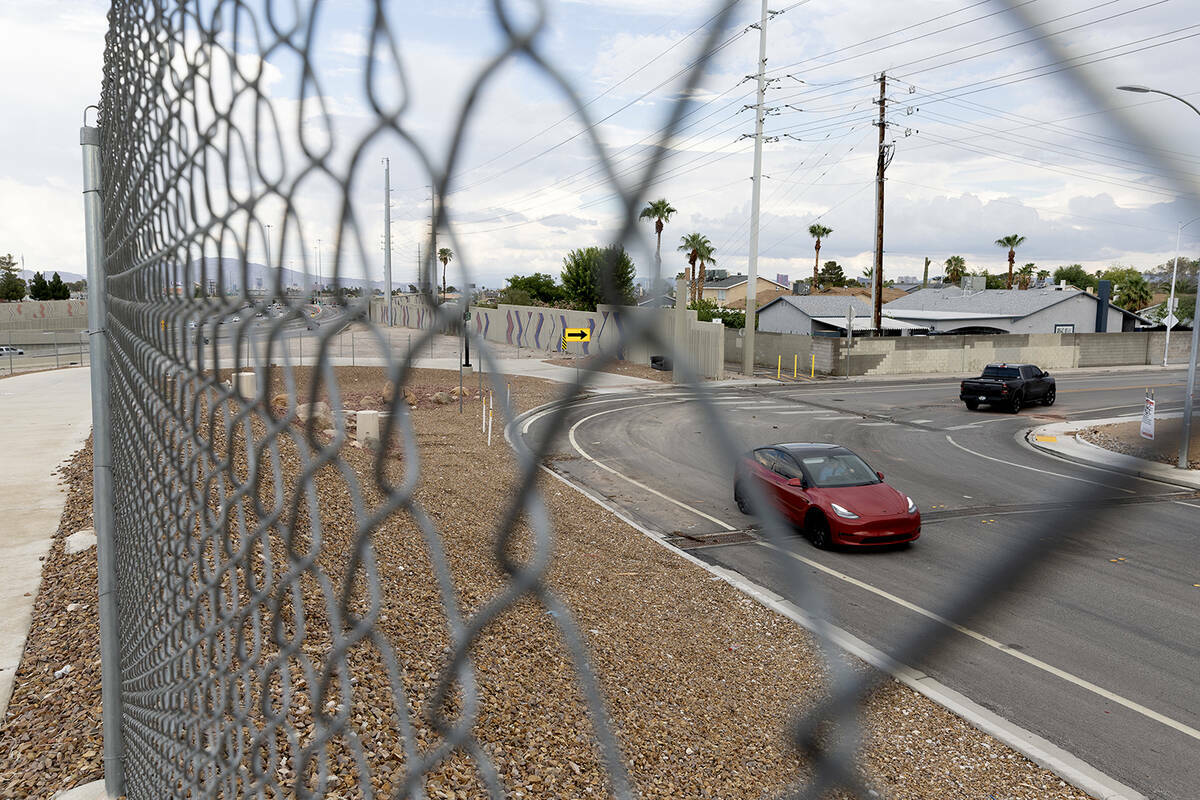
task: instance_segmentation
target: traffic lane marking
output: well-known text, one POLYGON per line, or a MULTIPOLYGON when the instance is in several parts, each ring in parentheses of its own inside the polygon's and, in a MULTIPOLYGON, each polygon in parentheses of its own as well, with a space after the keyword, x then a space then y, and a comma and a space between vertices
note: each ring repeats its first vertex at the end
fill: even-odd
POLYGON ((1089 392, 1110 391, 1131 390, 1155 388, 1160 388, 1183 387, 1184 383, 1154 384, 1144 385, 1139 383, 1126 386, 1120 386, 1072 389, 1066 389, 1058 390, 1058 394, 1089 392))
POLYGON ((1137 493, 1133 490, 1110 484, 1055 472, 1013 462, 980 453, 957 443, 950 434, 946 434, 947 441, 953 446, 963 451, 981 458, 1016 468, 1076 481, 1118 490, 1131 494, 1137 493))
MULTIPOLYGON (((1090 408, 1063 412, 1067 415, 1089 414, 1104 411, 1121 409, 1126 408, 1141 408, 1145 405, 1144 401, 1141 401, 1132 403, 1094 408, 1090 408)), ((1181 410, 1183 406, 1176 406, 1168 407, 1164 406, 1158 409, 1160 411, 1172 411, 1181 410)))
POLYGON ((1015 650, 1007 645, 884 590, 848 575, 807 557, 765 541, 759 540, 757 544, 788 556, 830 576, 876 595, 906 609, 939 623, 992 648, 1011 656, 1107 700, 1115 703, 1199 741, 1200 730, 1173 719, 1091 682, 1020 651, 1015 650))
MULTIPOLYGON (((568 430, 568 439, 573 448, 585 459, 596 466, 652 494, 689 511, 724 528, 728 531, 733 531, 738 529, 721 520, 683 502, 671 497, 612 468, 592 457, 580 446, 576 437, 576 432, 583 423, 601 416, 626 410, 626 408, 616 408, 594 413, 579 420, 568 430)), ((665 401, 667 402, 642 404, 638 407, 644 407, 654 405, 662 405, 677 404, 679 401, 665 401)))

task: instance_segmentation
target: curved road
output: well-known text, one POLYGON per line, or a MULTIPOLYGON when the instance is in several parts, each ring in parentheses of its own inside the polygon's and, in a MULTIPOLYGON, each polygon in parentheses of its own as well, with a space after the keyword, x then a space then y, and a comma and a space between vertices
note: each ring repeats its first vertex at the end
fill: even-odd
MULTIPOLYGON (((797 564, 824 588, 834 623, 884 651, 957 588, 980 577, 982 569, 1047 510, 1070 505, 1086 489, 1099 491, 1107 508, 1089 529, 1055 531, 1060 549, 1036 565, 1033 580, 1011 588, 935 659, 909 664, 1153 798, 1194 798, 1200 778, 1200 687, 1196 679, 1200 653, 1199 499, 1188 489, 1062 461, 1027 446, 1023 434, 1039 422, 1108 417, 1139 413, 1144 387, 1155 386, 1161 411, 1181 407, 1183 373, 1172 370, 1058 376, 1058 401, 1053 408, 1034 407, 1017 414, 966 411, 957 399, 958 381, 821 383, 715 391, 710 419, 691 393, 682 389, 585 399, 571 408, 567 428, 552 441, 550 467, 608 497, 624 511, 698 557, 737 572, 782 594, 780 562, 797 564), (732 460, 714 444, 714 421, 745 448, 785 441, 832 441, 851 447, 918 503, 924 516, 922 537, 911 547, 880 552, 819 552, 798 536, 785 553, 768 546, 731 499, 732 460)), ((545 416, 533 416, 521 425, 531 444, 544 434, 545 416)))

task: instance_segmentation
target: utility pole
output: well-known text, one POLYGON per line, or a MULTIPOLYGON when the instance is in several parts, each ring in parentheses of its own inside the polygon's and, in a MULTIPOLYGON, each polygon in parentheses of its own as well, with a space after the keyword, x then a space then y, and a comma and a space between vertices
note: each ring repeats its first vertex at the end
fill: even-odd
POLYGON ((317 283, 317 296, 319 300, 322 277, 321 250, 321 242, 320 238, 317 238, 316 243, 316 247, 317 283))
POLYGON ((432 280, 433 290, 431 295, 436 294, 436 290, 438 285, 437 276, 437 256, 438 252, 436 238, 437 214, 436 199, 436 182, 431 184, 431 246, 428 254, 431 262, 432 280))
POLYGON ((384 313, 385 325, 392 326, 392 279, 391 246, 390 188, 390 159, 386 157, 383 159, 384 169, 385 199, 384 206, 384 253, 383 257, 384 279, 384 313))
POLYGON ((878 103, 879 107, 878 137, 876 212, 875 258, 873 288, 873 311, 872 326, 878 333, 881 329, 883 273, 884 192, 884 176, 888 164, 887 149, 885 144, 886 122, 886 73, 881 73, 879 77, 880 90, 878 103))
POLYGON ((931 261, 930 257, 925 257, 924 262, 924 270, 922 284, 922 288, 926 288, 928 285, 928 278, 929 268, 931 261))
MULTIPOLYGON (((757 87, 757 100, 754 108, 755 114, 754 165, 749 253, 743 356, 743 374, 753 377, 755 364, 755 347, 757 268, 759 241, 759 225, 762 167, 763 125, 765 113, 765 80, 768 9, 766 0, 762 0, 759 28, 759 53, 756 71, 757 87)), ((677 296, 676 303, 681 301, 677 296)))

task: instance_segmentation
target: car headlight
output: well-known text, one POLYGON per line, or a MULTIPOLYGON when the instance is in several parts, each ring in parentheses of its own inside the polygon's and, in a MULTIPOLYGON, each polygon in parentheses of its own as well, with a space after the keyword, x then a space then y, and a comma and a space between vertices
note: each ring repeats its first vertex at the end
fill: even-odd
POLYGON ((911 497, 905 496, 908 504, 908 513, 912 514, 917 512, 917 506, 911 497))
POLYGON ((860 516, 835 503, 831 503, 832 510, 840 517, 848 519, 858 519, 860 516))

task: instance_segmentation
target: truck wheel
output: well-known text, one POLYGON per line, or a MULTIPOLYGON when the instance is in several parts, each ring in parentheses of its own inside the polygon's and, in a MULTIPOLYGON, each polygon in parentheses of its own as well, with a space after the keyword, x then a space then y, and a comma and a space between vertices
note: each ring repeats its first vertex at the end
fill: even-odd
POLYGON ((1013 414, 1019 413, 1022 406, 1022 396, 1018 393, 1012 397, 1007 410, 1013 414))
POLYGON ((1042 401, 1045 406, 1052 406, 1056 399, 1056 394, 1055 387, 1050 387, 1042 401))
POLYGON ((972 411, 976 411, 979 406, 979 402, 975 400, 966 400, 965 403, 966 409, 972 411))

